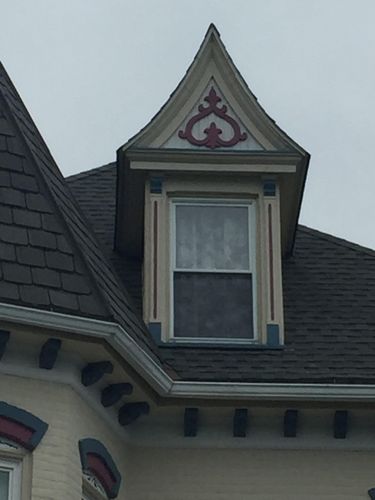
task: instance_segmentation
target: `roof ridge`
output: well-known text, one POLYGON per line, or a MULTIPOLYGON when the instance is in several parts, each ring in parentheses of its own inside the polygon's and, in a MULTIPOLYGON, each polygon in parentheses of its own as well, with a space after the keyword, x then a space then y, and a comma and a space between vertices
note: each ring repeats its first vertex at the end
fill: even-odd
POLYGON ((298 226, 298 230, 311 234, 319 238, 341 246, 343 246, 357 252, 362 252, 375 258, 375 250, 352 242, 340 237, 329 234, 316 229, 312 228, 299 224, 298 226))
POLYGON ((116 165, 116 161, 113 161, 103 165, 87 170, 73 174, 64 177, 68 182, 73 181, 94 175, 103 171, 109 170, 109 169, 114 167, 116 165))

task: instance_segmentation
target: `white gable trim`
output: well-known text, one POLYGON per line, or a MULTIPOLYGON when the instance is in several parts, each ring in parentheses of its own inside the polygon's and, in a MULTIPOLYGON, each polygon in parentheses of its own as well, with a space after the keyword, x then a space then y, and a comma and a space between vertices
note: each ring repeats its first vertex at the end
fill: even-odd
POLYGON ((214 78, 224 95, 228 100, 233 110, 255 139, 266 150, 296 151, 305 156, 305 151, 277 126, 259 104, 231 59, 222 42, 215 26, 211 25, 198 52, 186 74, 168 100, 150 122, 137 134, 126 143, 120 150, 124 151, 132 147, 160 147, 173 133, 184 119, 191 111, 211 79, 214 78))

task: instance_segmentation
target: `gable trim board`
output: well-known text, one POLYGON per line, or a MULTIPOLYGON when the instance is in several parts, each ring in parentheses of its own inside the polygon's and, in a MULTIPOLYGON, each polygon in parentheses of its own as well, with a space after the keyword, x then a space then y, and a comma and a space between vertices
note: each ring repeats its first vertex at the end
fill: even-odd
POLYGON ((375 402, 375 384, 354 384, 258 383, 248 383, 177 381, 173 380, 134 340, 121 326, 114 323, 108 323, 92 319, 33 309, 7 304, 0 304, 0 320, 7 322, 67 332, 89 336, 93 338, 106 340, 157 392, 161 397, 184 398, 198 398, 228 400, 235 400, 242 399, 265 401, 288 401, 375 402))

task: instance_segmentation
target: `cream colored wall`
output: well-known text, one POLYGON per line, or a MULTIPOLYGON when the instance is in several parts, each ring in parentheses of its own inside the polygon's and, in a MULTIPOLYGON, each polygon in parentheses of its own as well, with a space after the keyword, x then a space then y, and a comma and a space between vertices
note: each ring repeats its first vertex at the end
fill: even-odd
MULTIPOLYGON (((81 500, 82 474, 77 441, 88 436, 100 440, 110 452, 122 474, 123 481, 118 500, 317 500, 353 500, 368 499, 367 490, 375 485, 375 451, 360 451, 344 449, 326 450, 324 443, 332 443, 332 437, 321 436, 322 448, 314 450, 265 450, 246 448, 198 448, 200 437, 186 442, 186 446, 194 445, 198 447, 174 448, 171 441, 168 447, 137 446, 127 444, 112 430, 110 425, 92 410, 69 385, 5 375, 0 376, 0 399, 29 411, 47 422, 49 426, 47 433, 32 455, 32 474, 31 495, 22 497, 31 500, 81 500)), ((334 440, 334 444, 346 446, 346 440, 334 440)), ((304 446, 300 440, 295 440, 295 446, 304 446)), ((160 432, 161 446, 165 445, 165 440, 160 432)))
POLYGON ((133 450, 127 487, 130 500, 299 500, 353 500, 368 499, 367 490, 375 485, 375 452, 326 451, 226 450, 214 449, 208 450, 139 448, 133 450))
MULTIPOLYGON (((48 430, 40 443, 32 454, 32 475, 31 500, 81 500, 82 486, 82 472, 78 446, 78 440, 87 437, 96 438, 104 444, 112 456, 117 466, 121 470, 124 482, 126 482, 127 460, 127 453, 126 446, 109 427, 75 392, 72 388, 66 385, 11 376, 1 375, 0 380, 0 400, 29 411, 49 424, 48 430)), ((118 500, 129 500, 125 488, 121 488, 118 500)))

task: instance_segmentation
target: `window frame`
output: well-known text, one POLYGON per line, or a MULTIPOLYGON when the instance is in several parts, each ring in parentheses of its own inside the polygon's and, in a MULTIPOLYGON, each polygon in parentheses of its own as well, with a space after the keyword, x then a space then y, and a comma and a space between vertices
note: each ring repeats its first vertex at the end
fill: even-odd
POLYGON ((21 469, 22 467, 19 461, 8 459, 4 459, 1 455, 0 460, 0 471, 9 471, 9 489, 8 500, 21 500, 21 481, 22 483, 21 469))
POLYGON ((257 206, 256 199, 251 198, 245 199, 243 197, 238 198, 188 196, 178 197, 175 196, 170 198, 169 203, 170 225, 169 223, 169 268, 169 338, 174 342, 185 344, 202 344, 245 345, 257 343, 259 339, 258 329, 257 292, 257 206), (188 272, 222 274, 249 274, 252 278, 253 336, 245 339, 237 337, 176 337, 174 334, 174 272, 188 272), (246 207, 248 215, 247 221, 248 225, 249 249, 249 269, 244 270, 222 269, 217 270, 207 269, 176 268, 176 209, 179 205, 198 206, 204 205, 209 206, 215 206, 246 207))

